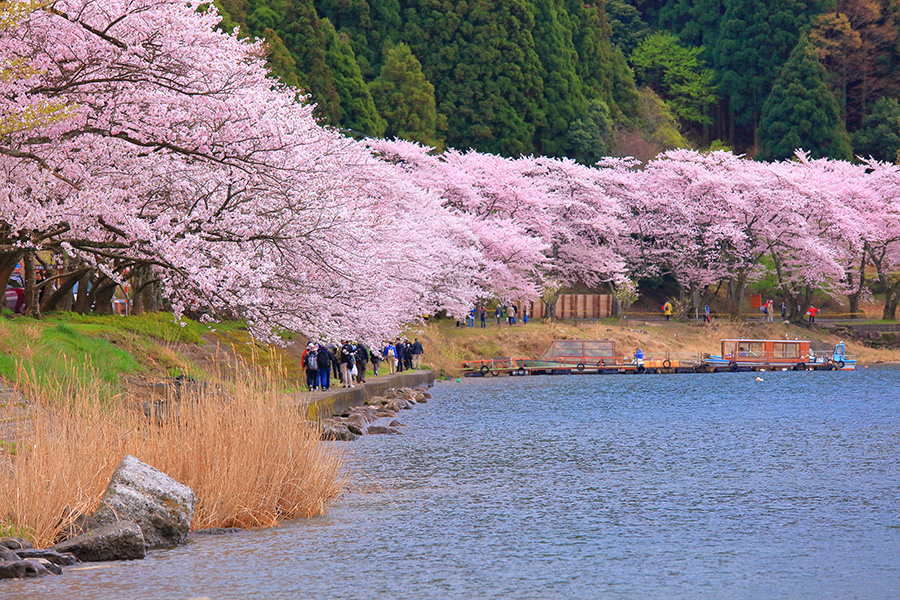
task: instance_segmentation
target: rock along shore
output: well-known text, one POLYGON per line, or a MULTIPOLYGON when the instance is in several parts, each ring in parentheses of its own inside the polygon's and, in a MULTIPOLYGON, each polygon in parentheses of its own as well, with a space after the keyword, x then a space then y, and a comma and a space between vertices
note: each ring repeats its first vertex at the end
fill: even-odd
MULTIPOLYGON (((197 498, 191 489, 133 456, 126 456, 116 469, 96 511, 91 515, 80 515, 66 532, 66 539, 50 549, 35 549, 28 540, 12 537, 0 538, 0 579, 34 578, 63 572, 62 567, 82 562, 143 559, 150 549, 175 546, 186 542, 197 498)), ((298 399, 298 409, 306 411, 311 420, 319 424, 322 441, 352 441, 362 435, 401 434, 403 425, 397 418, 400 412, 428 401, 432 396, 425 390, 435 381, 432 371, 413 371, 383 376, 361 385, 305 395, 298 399)), ((192 532, 198 534, 219 534, 240 531, 232 527, 192 532)))

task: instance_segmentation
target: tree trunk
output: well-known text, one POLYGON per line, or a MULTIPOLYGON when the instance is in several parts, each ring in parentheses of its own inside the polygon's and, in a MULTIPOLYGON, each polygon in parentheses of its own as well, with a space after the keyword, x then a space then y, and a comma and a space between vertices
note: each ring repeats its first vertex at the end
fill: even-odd
POLYGON ((33 251, 27 251, 23 258, 25 277, 25 315, 35 318, 40 318, 40 307, 38 303, 38 291, 36 285, 36 280, 35 257, 33 251))
POLYGON ((743 298, 747 285, 747 279, 745 271, 741 270, 736 276, 732 276, 729 280, 729 286, 728 291, 729 293, 730 313, 733 318, 742 319, 742 314, 743 298))
POLYGON ((695 310, 695 314, 694 316, 695 320, 699 320, 699 310, 702 300, 702 296, 700 287, 695 287, 692 292, 692 303, 695 310))
POLYGON ((900 291, 900 281, 892 281, 886 262, 887 249, 884 246, 876 250, 867 245, 867 250, 876 268, 878 279, 884 290, 885 296, 885 301, 882 318, 885 320, 895 320, 898 300, 898 291, 900 291))
POLYGON ((144 308, 145 312, 158 312, 160 304, 159 297, 159 283, 154 279, 144 283, 144 287, 141 291, 144 308))
POLYGON ((72 309, 73 299, 72 289, 82 276, 90 271, 86 268, 74 272, 69 275, 58 280, 57 287, 52 293, 45 293, 44 301, 41 304, 41 310, 45 313, 54 310, 60 310, 67 311, 72 309))
POLYGON ((118 285, 116 281, 105 278, 95 286, 96 292, 94 295, 94 309, 96 313, 105 315, 113 313, 112 302, 116 289, 118 285))
POLYGON ((5 286, 7 283, 21 257, 21 253, 5 253, 0 255, 0 280, 5 286))
POLYGON ((87 314, 90 310, 91 306, 90 301, 90 296, 88 288, 93 277, 90 271, 79 279, 77 283, 78 287, 76 298, 74 304, 74 311, 80 314, 87 314))
MULTIPOLYGON (((866 253, 862 252, 856 287, 852 293, 848 294, 849 310, 851 314, 851 318, 857 318, 860 311, 859 309, 860 299, 866 283, 865 269, 866 263, 866 253)), ((852 273, 848 273, 848 284, 853 286, 852 273)))
POLYGON ((137 268, 135 274, 132 278, 131 285, 132 289, 131 292, 132 300, 131 315, 140 315, 144 313, 143 295, 141 285, 141 277, 137 268))

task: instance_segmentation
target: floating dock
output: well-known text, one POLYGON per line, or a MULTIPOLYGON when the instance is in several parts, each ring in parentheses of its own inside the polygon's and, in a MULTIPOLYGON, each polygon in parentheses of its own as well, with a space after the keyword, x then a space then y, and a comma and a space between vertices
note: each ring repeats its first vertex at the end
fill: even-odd
POLYGON ((747 340, 746 348, 736 344, 734 357, 726 353, 726 343, 733 343, 737 340, 723 340, 723 355, 666 352, 660 355, 646 355, 641 359, 615 355, 615 342, 611 340, 555 340, 539 358, 509 357, 463 361, 459 365, 465 377, 590 374, 650 374, 783 371, 832 370, 849 370, 855 368, 856 361, 842 355, 848 361, 835 360, 836 354, 817 354, 809 350, 809 341, 774 341, 774 352, 763 343, 761 352, 754 352, 756 341, 747 340))

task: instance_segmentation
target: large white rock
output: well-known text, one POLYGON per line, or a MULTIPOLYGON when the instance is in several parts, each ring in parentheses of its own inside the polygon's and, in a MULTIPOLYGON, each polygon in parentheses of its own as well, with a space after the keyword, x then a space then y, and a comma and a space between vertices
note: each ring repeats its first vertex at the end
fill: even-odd
POLYGON ((178 545, 186 540, 197 499, 192 490, 164 473, 128 454, 116 469, 93 518, 102 524, 124 521, 134 522, 141 528, 146 545, 150 548, 178 545))

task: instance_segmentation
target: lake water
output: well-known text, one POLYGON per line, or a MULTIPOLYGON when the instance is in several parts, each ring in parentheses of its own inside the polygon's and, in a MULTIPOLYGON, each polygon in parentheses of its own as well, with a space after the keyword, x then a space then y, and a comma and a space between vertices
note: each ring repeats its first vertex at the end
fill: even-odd
POLYGON ((276 529, 197 539, 184 548, 152 552, 145 561, 124 562, 38 581, 0 582, 0 597, 63 599, 246 599, 442 599, 535 598, 634 599, 900 599, 900 370, 871 368, 853 372, 765 373, 759 383, 753 373, 655 376, 571 376, 473 379, 436 385, 432 402, 402 413, 404 436, 368 436, 346 446, 354 483, 324 517, 290 523, 276 529))

